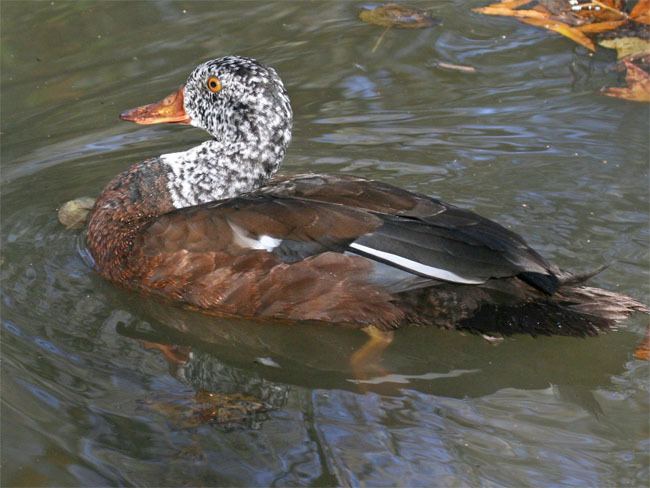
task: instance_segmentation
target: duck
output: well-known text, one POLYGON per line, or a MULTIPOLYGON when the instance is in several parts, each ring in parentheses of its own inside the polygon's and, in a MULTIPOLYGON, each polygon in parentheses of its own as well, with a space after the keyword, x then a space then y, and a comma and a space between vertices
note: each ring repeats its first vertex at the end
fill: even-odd
POLYGON ((287 90, 275 69, 249 57, 227 56, 206 61, 195 68, 181 87, 161 101, 124 111, 119 118, 139 124, 186 124, 206 131, 211 137, 195 148, 154 157, 135 164, 113 178, 98 198, 89 216, 86 243, 98 274, 120 286, 216 316, 296 323, 316 322, 388 333, 404 325, 429 325, 490 335, 530 334, 539 335, 593 336, 613 328, 633 312, 648 313, 648 307, 631 297, 585 284, 594 273, 571 274, 550 263, 514 232, 493 221, 433 197, 355 175, 315 174, 282 175, 277 173, 292 138, 293 113, 287 90))

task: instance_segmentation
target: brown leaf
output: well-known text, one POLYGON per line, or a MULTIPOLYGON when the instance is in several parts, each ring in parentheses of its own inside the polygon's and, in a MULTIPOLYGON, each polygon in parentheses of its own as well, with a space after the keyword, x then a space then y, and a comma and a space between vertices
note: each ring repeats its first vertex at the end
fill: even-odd
POLYGON ((604 32, 612 30, 617 28, 627 22, 626 20, 620 20, 618 21, 611 21, 597 22, 585 24, 575 27, 575 28, 584 33, 589 34, 604 32))
POLYGON ((521 18, 521 21, 535 26, 542 27, 546 29, 554 31, 576 42, 590 50, 595 52, 595 44, 584 34, 580 30, 558 21, 547 19, 521 18))
POLYGON ((646 24, 650 24, 650 0, 639 0, 638 2, 632 10, 629 15, 631 19, 637 22, 646 24))
POLYGON ((623 10, 623 2, 620 0, 593 0, 590 2, 583 2, 578 4, 579 10, 574 10, 577 14, 577 15, 584 18, 590 22, 600 22, 616 20, 627 19, 628 15, 623 10))
POLYGON ((496 5, 473 9, 473 11, 487 15, 508 16, 522 18, 526 18, 545 19, 548 17, 545 13, 534 10, 515 10, 502 7, 497 4, 496 5))
POLYGON ((552 14, 551 19, 560 21, 571 26, 577 26, 597 22, 601 22, 613 20, 624 20, 628 16, 621 10, 623 5, 622 0, 594 0, 590 1, 584 0, 574 3, 570 3, 566 0, 539 0, 539 6, 542 6, 552 14))
POLYGON ((532 3, 533 0, 507 0, 500 2, 489 5, 489 7, 501 7, 509 9, 515 9, 522 6, 532 3))
POLYGON ((359 14, 359 18, 364 22, 385 27, 392 27, 410 29, 414 29, 430 27, 438 23, 438 21, 432 17, 426 11, 407 7, 396 4, 387 4, 368 10, 362 10, 359 14))
POLYGON ((650 41, 648 40, 637 37, 622 37, 618 38, 601 40, 598 44, 604 47, 618 50, 617 51, 617 58, 620 59, 630 56, 642 56, 650 54, 650 41))
POLYGON ((545 15, 546 19, 547 18, 551 17, 552 14, 550 10, 545 7, 544 5, 538 4, 533 7, 533 10, 537 11, 545 15))
POLYGON ((579 15, 577 12, 571 9, 572 6, 565 0, 541 0, 537 7, 541 7, 549 13, 548 17, 572 26, 582 25, 588 21, 579 15))
POLYGON ((650 102, 650 75, 642 69, 638 67, 631 62, 626 60, 624 63, 627 70, 626 77, 627 87, 612 87, 608 88, 603 92, 605 95, 632 101, 645 102, 650 102))

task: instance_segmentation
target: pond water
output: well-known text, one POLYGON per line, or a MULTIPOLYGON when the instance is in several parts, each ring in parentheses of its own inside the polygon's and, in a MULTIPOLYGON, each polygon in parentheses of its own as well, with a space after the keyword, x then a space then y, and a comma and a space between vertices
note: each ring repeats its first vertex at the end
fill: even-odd
POLYGON ((562 267, 579 271, 611 263, 592 283, 649 301, 649 106, 600 96, 600 87, 619 84, 622 76, 612 70, 615 52, 602 50, 592 55, 562 37, 504 18, 487 17, 469 12, 484 1, 426 2, 441 24, 429 30, 389 30, 375 52, 371 51, 383 29, 360 23, 356 2, 1 2, 2 223, 2 486, 133 485, 160 486, 366 485, 375 486, 646 486, 649 479, 648 364, 633 359, 632 351, 644 333, 648 318, 635 316, 619 331, 591 339, 510 337, 496 346, 479 337, 425 327, 400 329, 380 365, 393 376, 363 386, 352 381, 348 358, 366 339, 363 332, 303 324, 263 324, 210 318, 125 291, 103 281, 81 258, 82 233, 66 230, 57 222, 56 209, 69 199, 97 195, 115 173, 146 157, 191 147, 207 138, 201 131, 187 127, 131 125, 116 119, 121 110, 160 99, 181 84, 194 66, 204 60, 233 53, 255 57, 277 68, 289 90, 295 113, 295 135, 283 171, 349 173, 380 180, 439 197, 492 218, 525 236, 531 244, 562 267), (225 419, 197 409, 198 396, 218 393, 225 419), (444 71, 434 65, 439 61, 475 66, 477 73, 444 71), (173 346, 176 361, 164 356, 162 346, 173 346), (268 405, 268 412, 253 412, 256 405, 268 405))

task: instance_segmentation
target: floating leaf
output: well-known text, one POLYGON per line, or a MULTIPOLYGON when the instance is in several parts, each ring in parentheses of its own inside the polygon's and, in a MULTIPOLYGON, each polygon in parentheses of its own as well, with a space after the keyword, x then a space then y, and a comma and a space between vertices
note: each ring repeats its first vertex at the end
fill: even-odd
POLYGON ((548 18, 562 22, 571 26, 578 26, 589 22, 590 20, 580 15, 573 9, 575 5, 568 3, 567 0, 540 0, 540 3, 535 8, 535 9, 546 12, 548 18))
POLYGON ((438 23, 438 21, 432 17, 426 11, 407 7, 396 4, 386 4, 372 9, 362 10, 359 14, 359 18, 366 23, 377 25, 384 27, 392 27, 408 29, 416 29, 430 27, 438 23))
POLYGON ((88 215, 95 203, 95 199, 88 197, 81 197, 74 200, 69 201, 60 207, 58 214, 58 218, 61 224, 65 226, 68 229, 74 229, 82 227, 85 223, 88 215))
POLYGON ((499 4, 473 9, 473 11, 487 15, 508 16, 523 18, 547 19, 547 15, 545 13, 535 10, 516 10, 500 6, 499 4))
MULTIPOLYGON (((492 4, 485 7, 472 9, 477 12, 489 15, 499 15, 519 18, 522 22, 554 31, 580 44, 590 50, 595 51, 595 45, 588 35, 611 31, 625 25, 632 25, 628 21, 629 16, 622 9, 624 0, 594 0, 588 1, 548 0, 538 0, 531 9, 518 9, 518 7, 530 4, 531 2, 514 0, 492 4)), ((650 0, 641 0, 645 2, 650 2, 650 0)))
POLYGON ((619 27, 627 22, 626 20, 621 20, 617 21, 612 21, 596 22, 574 27, 585 34, 590 34, 604 32, 609 31, 615 29, 619 27))
POLYGON ((579 30, 561 22, 548 19, 521 18, 522 22, 554 31, 576 42, 590 50, 595 52, 595 45, 588 37, 579 30))
POLYGON ((580 3, 578 1, 577 5, 571 5, 571 10, 573 11, 579 16, 592 22, 596 21, 599 22, 614 20, 628 19, 628 15, 622 10, 623 6, 623 2, 620 0, 593 0, 580 3))
POLYGON ((648 40, 637 37, 622 37, 618 38, 602 40, 598 44, 607 48, 616 49, 617 53, 617 58, 620 59, 630 56, 642 56, 650 53, 650 41, 648 40))
POLYGON ((646 24, 650 24, 650 0, 639 0, 635 6, 630 13, 629 17, 636 22, 646 24))
POLYGON ((626 77, 627 87, 614 87, 608 88, 603 92, 605 95, 632 101, 645 102, 650 102, 650 75, 642 69, 633 64, 631 61, 625 60, 623 62, 627 70, 626 77))
POLYGON ((511 9, 513 9, 532 3, 533 0, 507 0, 497 4, 493 4, 493 6, 499 6, 511 9))

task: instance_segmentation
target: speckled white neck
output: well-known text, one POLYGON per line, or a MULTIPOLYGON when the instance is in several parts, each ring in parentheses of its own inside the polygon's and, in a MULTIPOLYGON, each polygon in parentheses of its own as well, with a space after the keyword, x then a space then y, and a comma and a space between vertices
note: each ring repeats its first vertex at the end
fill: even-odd
POLYGON ((248 144, 238 143, 225 146, 219 141, 210 140, 186 151, 161 155, 160 159, 168 168, 168 180, 167 185, 173 204, 176 209, 231 198, 249 192, 261 186, 276 172, 284 153, 284 150, 277 160, 274 153, 271 161, 267 153, 259 148, 251 148, 248 144))

